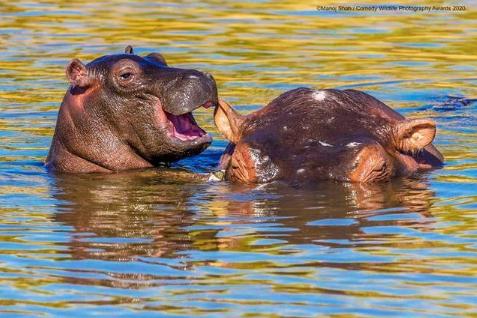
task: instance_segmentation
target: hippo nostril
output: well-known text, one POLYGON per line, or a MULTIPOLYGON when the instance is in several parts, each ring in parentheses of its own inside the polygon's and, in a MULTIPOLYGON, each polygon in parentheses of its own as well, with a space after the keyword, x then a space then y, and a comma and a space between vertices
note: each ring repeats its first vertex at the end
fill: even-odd
POLYGON ((212 80, 214 79, 212 75, 211 74, 207 72, 203 72, 206 77, 212 80))

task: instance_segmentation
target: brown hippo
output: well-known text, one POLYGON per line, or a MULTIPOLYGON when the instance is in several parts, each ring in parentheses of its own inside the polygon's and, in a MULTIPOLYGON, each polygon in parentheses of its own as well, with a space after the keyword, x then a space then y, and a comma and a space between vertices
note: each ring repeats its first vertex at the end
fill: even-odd
POLYGON ((436 131, 435 123, 428 119, 406 119, 386 105, 368 94, 355 90, 339 90, 333 89, 315 90, 307 88, 298 88, 282 94, 265 107, 246 116, 240 115, 227 103, 220 101, 215 110, 215 123, 221 133, 231 142, 221 159, 220 169, 225 170, 225 179, 245 183, 262 183, 278 180, 293 182, 312 182, 325 179, 347 182, 367 182, 384 181, 396 176, 407 176, 419 171, 442 165, 443 157, 432 144, 436 131))
POLYGON ((77 59, 72 60, 66 68, 66 74, 71 85, 64 98, 59 111, 55 132, 46 162, 48 168, 55 171, 76 173, 105 172, 151 167, 200 153, 211 143, 211 137, 197 125, 191 112, 201 106, 208 107, 216 104, 218 99, 216 84, 211 74, 189 69, 170 68, 161 54, 153 53, 143 57, 133 54, 131 47, 127 47, 125 54, 108 55, 99 58, 85 65, 77 59))

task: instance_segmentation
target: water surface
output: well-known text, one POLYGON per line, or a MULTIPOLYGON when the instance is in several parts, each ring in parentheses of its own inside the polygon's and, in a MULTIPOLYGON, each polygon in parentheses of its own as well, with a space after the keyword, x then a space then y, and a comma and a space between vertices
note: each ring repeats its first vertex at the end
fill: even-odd
MULTIPOLYGON (((477 98, 476 81, 477 13, 467 1, 468 10, 461 13, 333 13, 314 10, 317 4, 301 4, 296 1, 249 1, 238 3, 177 1, 158 4, 151 1, 116 1, 108 5, 90 1, 18 1, 0 4, 0 308, 1 317, 124 316, 294 317, 317 316, 369 317, 373 316, 474 317, 477 309, 477 104, 461 98, 477 98), (219 183, 191 182, 182 172, 178 176, 164 169, 128 172, 111 175, 54 176, 47 173, 42 164, 50 143, 60 102, 67 87, 63 68, 74 56, 87 62, 101 55, 121 52, 130 43, 140 55, 159 50, 171 65, 210 71, 217 79, 221 95, 245 113, 254 110, 286 90, 302 86, 321 88, 357 88, 373 94, 409 118, 432 117, 439 126, 436 144, 448 161, 443 169, 379 185, 345 185, 322 183, 310 188, 296 188, 275 184, 253 187, 219 183)), ((179 162, 174 168, 197 172, 211 172, 226 144, 213 127, 210 111, 200 110, 196 116, 200 124, 215 135, 214 145, 198 157, 179 162)))

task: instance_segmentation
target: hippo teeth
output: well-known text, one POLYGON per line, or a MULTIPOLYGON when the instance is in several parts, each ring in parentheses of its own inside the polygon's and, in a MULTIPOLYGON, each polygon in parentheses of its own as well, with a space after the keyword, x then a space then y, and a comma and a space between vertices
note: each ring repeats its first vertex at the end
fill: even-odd
POLYGON ((185 114, 179 115, 174 115, 166 112, 167 119, 172 123, 172 135, 177 138, 183 141, 188 141, 196 139, 203 136, 207 133, 199 127, 196 122, 191 112, 185 114))

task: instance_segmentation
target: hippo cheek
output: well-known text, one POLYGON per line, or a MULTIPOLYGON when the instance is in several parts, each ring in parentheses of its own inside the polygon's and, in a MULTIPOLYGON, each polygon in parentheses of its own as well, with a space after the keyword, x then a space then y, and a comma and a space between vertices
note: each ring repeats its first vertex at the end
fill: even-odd
POLYGON ((431 167, 426 164, 419 164, 416 160, 415 158, 410 155, 405 154, 397 152, 392 155, 395 157, 395 160, 397 168, 397 174, 401 176, 409 176, 415 173, 416 171, 430 168, 431 167))
POLYGON ((257 174, 255 162, 249 146, 244 143, 238 143, 235 147, 231 156, 229 160, 225 175, 226 179, 234 182, 247 183, 253 183, 257 182, 257 174))
POLYGON ((358 152, 354 160, 353 168, 349 174, 348 177, 351 182, 376 182, 389 180, 394 175, 395 169, 392 158, 387 154, 383 147, 378 144, 373 145, 366 145, 358 152))

